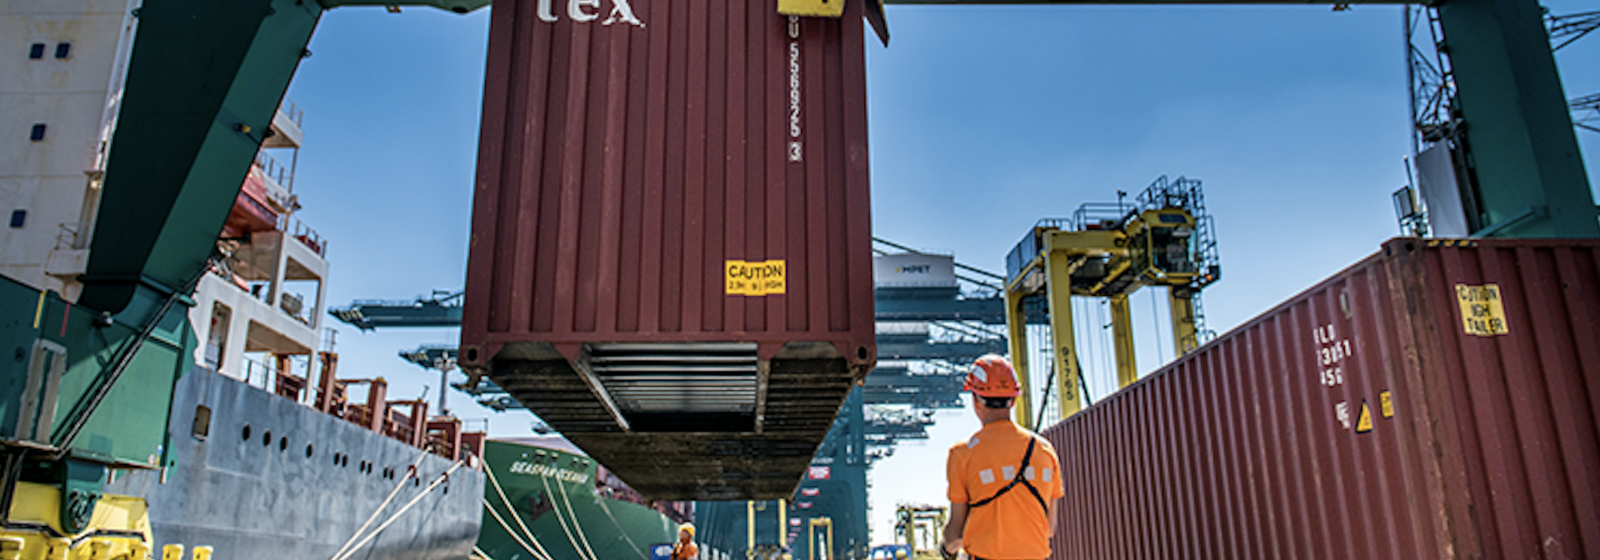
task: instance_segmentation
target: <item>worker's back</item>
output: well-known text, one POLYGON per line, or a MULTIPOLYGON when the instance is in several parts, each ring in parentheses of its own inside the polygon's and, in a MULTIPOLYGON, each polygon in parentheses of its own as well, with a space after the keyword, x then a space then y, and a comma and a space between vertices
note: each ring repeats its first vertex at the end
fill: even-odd
POLYGON ((964 533, 964 548, 973 556, 986 560, 1041 559, 1049 556, 1049 522, 1046 503, 1062 496, 1058 457, 1048 442, 1007 420, 988 423, 970 439, 951 448, 947 469, 950 479, 949 499, 956 504, 969 504, 964 533), (1024 482, 1011 485, 1020 470, 1024 482), (1030 441, 1034 447, 1028 460, 1024 463, 1030 441), (985 503, 1009 486, 1009 490, 985 503))

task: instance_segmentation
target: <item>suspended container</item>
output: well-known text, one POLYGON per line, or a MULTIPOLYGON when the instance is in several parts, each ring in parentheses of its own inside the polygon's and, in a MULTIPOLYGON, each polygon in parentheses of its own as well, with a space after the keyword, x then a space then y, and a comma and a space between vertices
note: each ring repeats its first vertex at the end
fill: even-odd
POLYGON ((1600 546, 1600 368, 1600 240, 1441 240, 1393 239, 1368 258, 1045 432, 1062 457, 1065 491, 1052 558, 1278 559, 1283 558, 1598 558, 1600 546))
POLYGON ((778 498, 792 492, 851 386, 864 377, 875 361, 862 2, 851 0, 840 18, 790 18, 776 13, 776 2, 631 0, 497 1, 492 20, 460 357, 464 370, 487 376, 642 494, 660 500, 778 498))

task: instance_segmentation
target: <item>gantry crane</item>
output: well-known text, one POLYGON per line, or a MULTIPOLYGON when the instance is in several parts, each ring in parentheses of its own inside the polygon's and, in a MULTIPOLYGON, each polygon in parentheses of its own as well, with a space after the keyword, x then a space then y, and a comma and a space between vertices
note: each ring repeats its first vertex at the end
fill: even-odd
POLYGON ((947 508, 937 506, 901 504, 896 511, 895 525, 896 539, 903 539, 905 544, 910 550, 910 558, 924 560, 941 558, 938 551, 947 519, 947 508))
MULTIPOLYGON (((1063 419, 1083 408, 1071 296, 1109 298, 1119 387, 1138 380, 1128 296, 1144 286, 1167 288, 1176 356, 1197 349, 1203 328, 1202 314, 1197 312, 1200 290, 1221 278, 1215 239, 1198 180, 1183 178, 1169 180, 1163 175, 1132 202, 1085 203, 1068 219, 1042 219, 1008 255, 1005 294, 1011 354, 1025 395, 1029 395, 1029 350, 1025 328, 1026 300, 1041 296, 1047 301, 1056 384, 1063 419)), ((1019 421, 1033 423, 1031 400, 1022 398, 1016 408, 1019 421)))

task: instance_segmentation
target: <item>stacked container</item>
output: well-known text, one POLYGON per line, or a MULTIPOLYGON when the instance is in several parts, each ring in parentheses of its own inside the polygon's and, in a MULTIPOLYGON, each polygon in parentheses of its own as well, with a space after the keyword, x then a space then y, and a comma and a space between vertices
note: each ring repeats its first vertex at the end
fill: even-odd
POLYGON ((1109 398, 1045 431, 1062 458, 1066 491, 1052 558, 1331 558, 1600 558, 1600 384, 1600 240, 1441 240, 1395 239, 1368 258, 1109 398))

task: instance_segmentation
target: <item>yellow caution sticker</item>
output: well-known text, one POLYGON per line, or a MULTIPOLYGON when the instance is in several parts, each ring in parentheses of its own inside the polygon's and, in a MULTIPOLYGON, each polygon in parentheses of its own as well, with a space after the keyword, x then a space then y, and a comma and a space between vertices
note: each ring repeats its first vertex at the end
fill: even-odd
POLYGON ((786 290, 786 261, 781 260, 756 261, 728 260, 724 268, 725 274, 725 291, 727 295, 760 296, 784 294, 786 290))
POLYGON ((1465 333, 1478 336, 1495 336, 1509 333, 1506 321, 1500 291, 1497 284, 1487 284, 1480 286, 1457 284, 1456 290, 1465 333))
POLYGON ((842 16, 845 0, 778 0, 778 12, 783 15, 794 16, 826 17, 837 18, 842 16))
POLYGON ((1392 400, 1390 391, 1385 390, 1385 391, 1380 392, 1380 405, 1381 413, 1384 418, 1392 418, 1394 414, 1392 400))
POLYGON ((1374 426, 1370 409, 1366 401, 1364 400, 1361 407, 1355 429, 1355 433, 1362 434, 1370 432, 1374 426))

